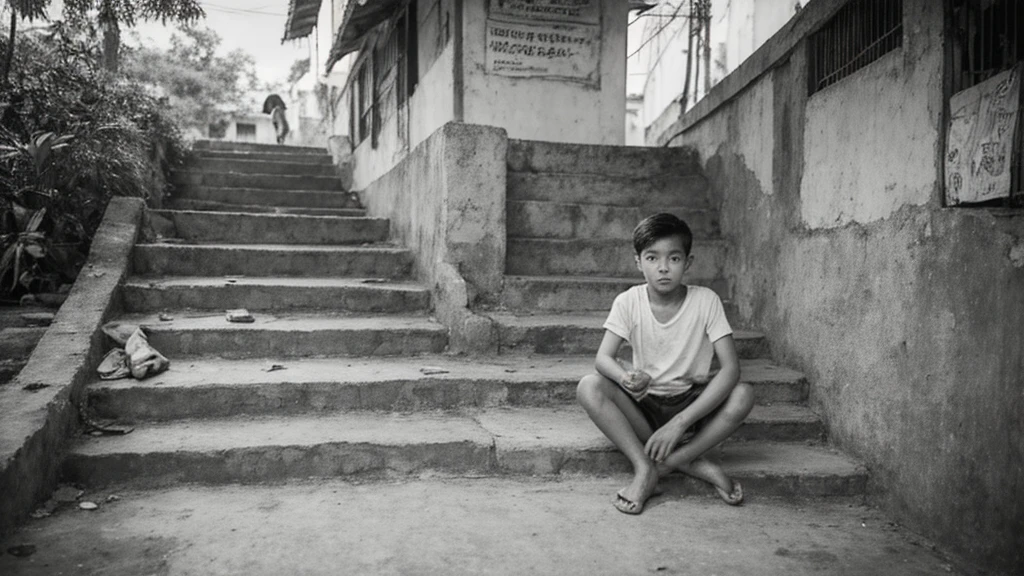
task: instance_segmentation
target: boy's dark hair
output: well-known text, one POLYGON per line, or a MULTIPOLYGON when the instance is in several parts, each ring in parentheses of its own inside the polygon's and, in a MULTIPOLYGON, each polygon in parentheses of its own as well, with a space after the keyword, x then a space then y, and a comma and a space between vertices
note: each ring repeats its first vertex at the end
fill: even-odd
POLYGON ((692 246, 693 237, 690 229, 684 221, 672 214, 666 213, 659 213, 643 219, 635 228, 633 232, 633 243, 637 255, 660 239, 677 235, 681 238, 685 254, 689 256, 692 246))

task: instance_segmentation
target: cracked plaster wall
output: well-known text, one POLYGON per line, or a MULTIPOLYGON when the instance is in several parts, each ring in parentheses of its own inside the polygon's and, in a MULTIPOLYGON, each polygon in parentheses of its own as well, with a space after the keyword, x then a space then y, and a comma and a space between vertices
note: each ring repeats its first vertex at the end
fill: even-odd
POLYGON ((872 498, 908 526, 932 538, 966 562, 1009 573, 1024 573, 1024 230, 1024 214, 941 206, 942 70, 942 16, 927 0, 904 0, 905 47, 808 99, 803 42, 731 99, 689 128, 674 144, 696 147, 720 205, 723 234, 733 241, 734 298, 742 316, 767 332, 776 359, 804 370, 812 381, 812 405, 825 417, 833 442, 868 464, 872 477, 872 498))

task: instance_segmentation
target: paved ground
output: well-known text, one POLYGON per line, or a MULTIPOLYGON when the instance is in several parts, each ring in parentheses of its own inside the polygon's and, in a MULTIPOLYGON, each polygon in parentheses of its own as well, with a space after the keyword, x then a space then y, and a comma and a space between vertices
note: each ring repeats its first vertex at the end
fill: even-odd
POLYGON ((836 499, 792 502, 759 499, 751 494, 745 506, 732 509, 713 497, 684 497, 671 492, 654 499, 641 517, 628 517, 612 509, 611 498, 626 476, 607 478, 577 478, 560 480, 418 478, 414 481, 355 484, 339 481, 315 481, 279 486, 186 487, 148 492, 118 492, 120 501, 103 502, 110 492, 91 493, 82 497, 102 503, 97 511, 64 508, 47 519, 33 520, 0 546, 0 575, 101 574, 105 575, 464 574, 585 574, 764 575, 771 574, 926 575, 956 572, 924 542, 888 522, 881 513, 849 500, 836 499), (28 557, 12 557, 10 546, 32 544, 37 551, 28 557))

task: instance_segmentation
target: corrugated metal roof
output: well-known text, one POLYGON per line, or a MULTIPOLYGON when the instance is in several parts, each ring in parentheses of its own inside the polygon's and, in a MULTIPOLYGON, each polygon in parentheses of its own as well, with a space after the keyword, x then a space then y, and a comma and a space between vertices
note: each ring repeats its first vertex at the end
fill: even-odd
POLYGON ((282 42, 306 37, 310 35, 317 22, 322 0, 290 0, 288 13, 282 42))
POLYGON ((341 25, 337 31, 327 64, 327 71, 339 60, 347 54, 359 49, 365 36, 377 26, 391 17, 404 4, 404 0, 361 0, 349 0, 341 25))

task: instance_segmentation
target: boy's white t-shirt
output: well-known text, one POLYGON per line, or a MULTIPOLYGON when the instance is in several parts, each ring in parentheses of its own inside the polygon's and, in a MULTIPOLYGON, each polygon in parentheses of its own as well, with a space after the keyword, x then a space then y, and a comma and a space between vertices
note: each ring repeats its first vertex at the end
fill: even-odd
POLYGON ((633 367, 649 374, 652 379, 648 394, 662 396, 678 394, 689 390, 693 383, 707 383, 714 351, 712 342, 732 333, 720 299, 714 291, 705 287, 687 285, 687 294, 677 314, 665 324, 658 322, 651 310, 646 283, 631 288, 616 297, 603 328, 630 342, 633 352, 633 367))

